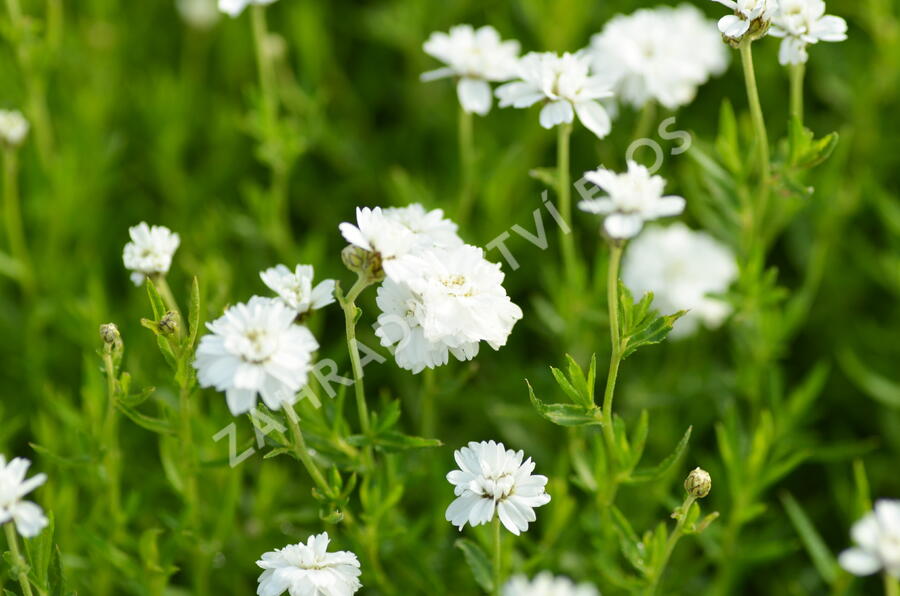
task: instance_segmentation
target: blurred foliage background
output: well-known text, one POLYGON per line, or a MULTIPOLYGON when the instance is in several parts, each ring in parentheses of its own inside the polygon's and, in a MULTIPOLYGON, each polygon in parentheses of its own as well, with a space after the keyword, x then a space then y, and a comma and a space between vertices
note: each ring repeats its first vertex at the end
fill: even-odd
MULTIPOLYGON (((168 282, 185 302, 192 275, 199 277, 205 320, 216 318, 224 306, 266 292, 256 272, 276 263, 313 263, 318 276, 350 280, 340 261, 338 222, 352 220, 357 205, 403 205, 414 201, 455 214, 459 189, 455 91, 449 82, 421 83, 417 76, 436 65, 420 48, 429 33, 463 22, 492 25, 528 50, 577 51, 613 15, 654 4, 627 0, 420 1, 281 0, 267 10, 283 108, 276 135, 264 136, 258 121, 257 71, 248 14, 199 29, 182 21, 173 1, 23 0, 27 40, 0 16, 5 41, 0 49, 0 107, 25 111, 33 130, 20 155, 23 219, 33 262, 34 286, 17 283, 18 269, 6 259, 0 271, 0 453, 30 457, 51 478, 35 498, 56 516, 56 536, 70 588, 84 594, 142 594, 171 571, 170 593, 192 593, 179 528, 179 500, 166 480, 155 436, 123 418, 123 502, 129 517, 126 540, 109 540, 94 416, 105 398, 97 325, 114 320, 125 338, 125 366, 139 386, 156 386, 155 400, 174 403, 177 396, 151 336, 138 322, 149 313, 145 291, 132 287, 120 258, 128 227, 142 221, 169 226, 183 238, 168 282), (288 234, 282 212, 271 213, 274 192, 287 196, 288 234), (271 163, 278 163, 281 180, 270 184, 271 163)), ((900 8, 893 0, 828 0, 829 12, 848 19, 849 41, 812 47, 806 86, 806 125, 820 136, 836 129, 841 141, 833 156, 806 179, 816 189, 769 252, 780 286, 805 295, 800 326, 767 357, 765 400, 779 418, 775 397, 803 384, 814 367, 821 366, 822 388, 801 419, 773 433, 771 450, 805 454, 784 476, 759 491, 760 510, 746 524, 730 525, 736 497, 716 434, 717 423, 734 429, 735 444, 750 451, 760 406, 742 396, 737 350, 727 328, 644 350, 626 362, 619 377, 618 413, 631 423, 645 407, 651 414, 650 459, 664 458, 689 424, 694 426, 689 452, 665 483, 624 487, 619 500, 635 528, 649 528, 680 502, 680 479, 697 464, 711 471, 715 485, 703 508, 723 515, 700 539, 682 542, 667 573, 663 593, 799 594, 878 591, 876 579, 853 582, 814 558, 784 507, 794 497, 833 553, 849 545, 848 527, 859 515, 863 462, 872 496, 900 497, 900 201, 900 8)), ((381 521, 381 558, 396 593, 478 593, 443 513, 453 494, 443 475, 452 468, 452 450, 468 441, 497 438, 535 458, 538 472, 551 476, 552 503, 538 513, 537 525, 517 542, 511 568, 531 573, 545 568, 597 583, 607 595, 619 593, 622 561, 615 538, 593 508, 592 496, 572 482, 572 453, 562 447, 570 432, 541 420, 529 404, 524 378, 546 399, 559 393, 547 369, 571 354, 584 365, 594 351, 602 363, 609 353, 604 294, 605 249, 592 218, 575 219, 581 254, 595 269, 587 288, 574 293, 559 280, 557 246, 543 252, 514 235, 508 244, 523 267, 507 273, 506 288, 526 313, 506 348, 436 370, 428 385, 389 362, 366 367, 370 400, 402 399, 404 429, 422 431, 421 391, 435 391, 436 435, 445 446, 390 456, 393 482, 406 490, 381 521)), ((232 420, 221 394, 203 391, 195 439, 204 468, 200 489, 207 536, 186 538, 204 543, 212 593, 253 593, 258 555, 322 530, 305 472, 290 458, 265 459, 258 453, 232 471, 224 462, 229 446, 211 437, 232 420)), ((536 112, 496 109, 474 123, 478 158, 477 201, 460 235, 481 246, 516 223, 530 230, 544 185, 527 174, 532 167, 553 166, 555 135, 538 127, 536 112)), ((740 66, 735 53, 728 73, 702 87, 696 100, 677 114, 677 128, 690 130, 701 149, 717 135, 721 101, 731 100, 743 130, 750 130, 740 66)), ((572 155, 574 177, 601 164, 621 170, 639 116, 623 106, 610 137, 602 141, 576 127, 572 155)), ((773 141, 787 134, 788 78, 777 62, 777 40, 754 44, 762 101, 773 141)), ((687 155, 668 157, 660 173, 688 200, 687 223, 700 228, 707 197, 696 162, 687 155)), ((311 321, 323 356, 347 366, 341 314, 331 307, 311 321)), ((362 298, 361 340, 374 347, 374 291, 362 298)), ((241 447, 253 444, 251 424, 237 419, 241 447)), ((353 548, 338 530, 330 530, 339 548, 353 548)), ((712 17, 722 6, 695 0, 712 17)))

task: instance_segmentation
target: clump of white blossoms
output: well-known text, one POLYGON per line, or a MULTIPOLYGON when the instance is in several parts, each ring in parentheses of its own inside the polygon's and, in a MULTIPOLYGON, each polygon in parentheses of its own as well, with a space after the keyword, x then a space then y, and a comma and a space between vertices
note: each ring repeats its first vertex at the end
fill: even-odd
POLYGON ((169 271, 173 256, 180 243, 180 236, 164 226, 149 226, 145 221, 137 225, 129 228, 130 241, 125 245, 123 253, 124 266, 132 272, 131 278, 135 285, 141 285, 147 276, 158 274, 163 275, 169 271))
POLYGON ((481 443, 472 442, 453 453, 459 469, 448 472, 447 479, 454 487, 454 493, 457 497, 446 510, 445 519, 461 530, 467 523, 473 526, 489 523, 497 514, 504 527, 517 536, 528 529, 529 523, 536 520, 534 508, 547 504, 551 497, 544 491, 548 480, 545 476, 532 474, 536 464, 529 458, 523 462, 524 453, 506 449, 502 443, 490 441, 481 443))
POLYGON ((257 596, 280 596, 286 592, 291 596, 350 596, 359 590, 362 586, 358 578, 361 574, 359 561, 354 553, 347 551, 327 552, 329 541, 328 533, 323 533, 309 537, 306 543, 291 545, 263 554, 257 565, 264 570, 258 579, 257 596))
POLYGON ((728 54, 714 23, 705 18, 696 7, 687 4, 676 7, 661 6, 653 9, 641 9, 629 15, 617 15, 606 24, 601 32, 591 38, 591 52, 594 72, 601 73, 611 81, 616 97, 638 109, 653 100, 671 110, 692 102, 699 87, 713 75, 718 75, 725 71, 728 63, 728 54))
POLYGON ((549 571, 543 571, 530 580, 524 575, 513 576, 503 587, 502 596, 599 596, 599 592, 593 585, 586 583, 576 584, 569 578, 562 576, 553 576, 549 571))
POLYGON ((519 60, 517 71, 518 80, 507 83, 497 88, 496 93, 501 107, 527 108, 539 102, 546 102, 540 113, 540 125, 547 129, 561 124, 573 122, 575 116, 599 138, 605 137, 611 130, 610 116, 599 100, 613 97, 609 82, 605 78, 593 75, 590 71, 591 54, 585 53, 559 55, 552 52, 539 53, 531 52, 519 60))
POLYGON ((399 366, 416 373, 448 363, 448 353, 460 360, 470 360, 477 355, 480 342, 485 341, 496 351, 505 344, 515 324, 523 315, 521 309, 510 300, 502 284, 504 277, 499 265, 486 260, 482 249, 469 245, 462 245, 451 249, 435 248, 406 256, 398 261, 395 272, 398 279, 389 279, 379 288, 376 301, 382 312, 378 318, 376 333, 384 347, 395 346, 394 355, 399 366))
POLYGON ((491 26, 484 26, 476 30, 470 24, 453 26, 448 33, 434 32, 424 44, 423 48, 425 52, 446 64, 447 66, 423 73, 420 77, 422 81, 430 81, 450 77, 458 77, 457 94, 462 108, 467 112, 485 115, 490 111, 492 100, 490 82, 497 82, 509 80, 515 76, 516 63, 520 49, 519 43, 514 40, 503 41, 497 31, 491 26))
POLYGON ((736 259, 730 248, 703 232, 693 231, 680 222, 665 227, 657 226, 649 228, 629 244, 624 255, 622 281, 636 297, 653 291, 655 307, 664 313, 673 313, 683 309, 689 311, 675 322, 671 337, 683 337, 694 333, 701 324, 711 329, 718 328, 733 310, 728 302, 715 296, 725 293, 738 274, 736 259))
POLYGON ((722 17, 718 22, 718 27, 721 33, 732 42, 739 42, 747 35, 753 40, 763 37, 767 32, 778 9, 778 0, 712 0, 734 10, 734 14, 722 17))
POLYGON ((847 39, 847 23, 843 18, 825 14, 826 7, 824 0, 782 0, 770 31, 773 36, 783 38, 779 49, 779 61, 782 65, 807 63, 808 58, 807 45, 821 41, 839 42, 847 39))
POLYGON ((267 287, 274 291, 282 302, 294 311, 298 316, 331 304, 335 301, 334 295, 335 281, 330 279, 324 280, 315 286, 312 285, 314 274, 314 268, 310 265, 297 265, 293 272, 284 265, 280 264, 260 272, 260 277, 267 287))
POLYGON ((269 409, 279 409, 284 404, 294 404, 297 392, 306 384, 314 352, 319 348, 310 330, 295 323, 296 311, 279 300, 255 296, 247 303, 237 304, 227 309, 221 317, 207 324, 211 334, 204 335, 199 344, 194 364, 201 387, 212 387, 225 393, 229 409, 235 416, 248 411, 256 405, 258 394, 269 409))
POLYGON ((31 464, 30 460, 23 458, 15 458, 7 463, 4 455, 0 454, 0 525, 12 521, 20 535, 26 538, 30 538, 38 535, 48 523, 41 507, 31 501, 23 500, 24 496, 46 482, 47 478, 45 474, 38 474, 26 480, 26 473, 31 464))
POLYGON ((232 17, 238 17, 249 5, 267 5, 273 3, 278 0, 218 0, 218 7, 220 11, 232 17))
POLYGON ((29 130, 29 123, 20 111, 14 111, 0 110, 0 144, 6 145, 10 147, 18 147, 24 142, 29 130))
POLYGON ((685 206, 685 198, 673 195, 663 196, 663 191, 666 181, 658 175, 651 175, 647 168, 633 161, 628 161, 628 172, 619 174, 602 167, 584 174, 585 178, 605 191, 608 196, 583 200, 579 204, 579 208, 583 211, 604 216, 604 229, 607 235, 614 240, 624 240, 636 236, 641 230, 645 221, 681 214, 685 206))
POLYGON ((869 575, 882 570, 895 578, 900 579, 900 500, 890 500, 882 499, 875 503, 874 509, 853 525, 850 535, 857 546, 843 551, 839 558, 840 565, 850 573, 861 576, 869 575))

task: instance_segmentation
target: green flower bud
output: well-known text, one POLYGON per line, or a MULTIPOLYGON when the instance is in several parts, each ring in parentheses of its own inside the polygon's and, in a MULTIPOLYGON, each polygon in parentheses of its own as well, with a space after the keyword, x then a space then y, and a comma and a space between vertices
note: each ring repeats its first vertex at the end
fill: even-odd
POLYGON ((685 481, 684 485, 686 492, 695 498, 705 498, 710 492, 712 483, 710 473, 698 467, 690 472, 685 481))

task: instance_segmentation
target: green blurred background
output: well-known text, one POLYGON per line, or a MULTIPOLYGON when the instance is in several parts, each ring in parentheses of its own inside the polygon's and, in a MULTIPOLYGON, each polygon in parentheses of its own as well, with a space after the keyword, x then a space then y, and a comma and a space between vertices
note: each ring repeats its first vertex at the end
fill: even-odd
MULTIPOLYGON (((142 221, 167 225, 183 238, 168 282, 184 301, 192 275, 199 276, 207 321, 229 304, 266 292, 256 272, 277 263, 313 263, 318 276, 350 281, 338 257, 343 244, 336 227, 360 205, 403 205, 413 201, 455 212, 459 183, 456 94, 451 82, 420 83, 418 74, 437 65, 420 48, 429 33, 459 23, 490 24, 528 50, 577 51, 612 15, 655 4, 628 0, 394 1, 281 0, 268 9, 269 26, 284 42, 275 46, 282 101, 282 149, 292 157, 288 183, 291 241, 278 241, 265 218, 270 170, 261 162, 253 109, 259 98, 249 14, 200 30, 183 23, 172 1, 24 0, 37 39, 27 74, 13 44, 9 18, 0 17, 6 40, 0 50, 0 107, 33 113, 28 85, 45 88, 51 134, 41 151, 35 128, 20 153, 23 215, 36 278, 36 292, 21 291, 9 266, 0 271, 0 453, 30 457, 51 478, 35 498, 56 516, 57 536, 70 586, 88 595, 98 568, 112 573, 112 594, 147 594, 148 561, 140 536, 159 527, 162 563, 185 564, 173 538, 180 503, 165 479, 154 435, 123 420, 124 496, 134 540, 112 548, 105 540, 91 409, 104 390, 97 325, 114 320, 125 340, 125 367, 140 386, 157 386, 156 400, 175 402, 175 394, 151 336, 138 322, 149 311, 144 289, 132 287, 120 258, 128 227, 142 221), (47 9, 63 7, 59 30, 45 29, 47 9)), ((821 396, 779 448, 810 451, 808 459, 760 497, 767 510, 741 530, 734 594, 824 594, 828 589, 786 515, 779 496, 791 492, 834 552, 848 546, 855 491, 852 461, 864 461, 873 496, 900 497, 900 201, 900 84, 900 6, 893 0, 828 0, 829 12, 848 19, 849 41, 812 47, 807 79, 807 126, 820 135, 837 129, 842 138, 834 155, 807 180, 817 190, 773 248, 768 263, 777 267, 779 284, 792 290, 811 283, 814 298, 803 326, 773 357, 773 383, 793 388, 820 362, 830 369, 821 396)), ((473 363, 453 363, 435 373, 440 447, 390 459, 405 493, 382 523, 382 559, 398 593, 478 593, 442 513, 453 493, 443 476, 452 466, 451 450, 470 440, 498 439, 535 457, 538 472, 550 475, 553 503, 540 512, 537 527, 517 542, 516 569, 553 569, 615 592, 616 544, 603 544, 590 498, 562 478, 571 473, 569 455, 559 448, 567 432, 540 419, 529 404, 525 377, 543 398, 560 401, 547 366, 560 366, 567 352, 584 364, 593 351, 603 363, 609 352, 604 295, 605 250, 591 218, 575 220, 582 257, 597 267, 589 288, 575 296, 560 287, 556 246, 543 252, 514 235, 508 244, 523 268, 507 272, 506 288, 526 313, 507 346, 497 353, 485 348, 473 363)), ((742 417, 728 332, 722 330, 642 351, 623 365, 616 408, 631 423, 643 407, 651 413, 649 460, 662 459, 690 424, 695 428, 688 455, 665 485, 624 488, 620 500, 636 528, 650 528, 678 500, 680 477, 695 464, 711 470, 716 484, 705 506, 724 515, 702 539, 682 542, 667 575, 664 593, 704 593, 716 573, 720 534, 732 505, 713 428, 716 420, 742 417)), ((253 593, 258 555, 321 530, 305 473, 289 458, 265 460, 258 454, 233 471, 221 465, 228 446, 211 435, 232 420, 221 395, 204 390, 196 441, 208 468, 203 485, 214 593, 253 593)), ((483 245, 516 223, 533 230, 532 210, 540 206, 542 183, 528 176, 530 168, 554 165, 555 134, 538 127, 536 111, 495 110, 475 122, 479 177, 473 217, 460 231, 468 242, 483 245)), ((708 142, 716 135, 720 103, 728 97, 747 126, 743 82, 736 53, 726 74, 702 87, 696 100, 677 113, 677 126, 708 142)), ((623 107, 610 137, 601 141, 576 126, 572 153, 573 175, 600 165, 621 169, 638 115, 623 107)), ((787 128, 787 73, 777 62, 777 40, 756 43, 757 74, 771 138, 784 137, 787 128)), ((418 429, 422 381, 389 363, 366 368, 370 399, 402 398, 405 429, 418 429)), ((687 223, 700 227, 697 208, 705 199, 691 158, 668 158, 662 170, 672 192, 688 197, 687 223)), ((332 307, 311 322, 323 356, 347 364, 341 313, 332 307)), ((362 341, 373 347, 374 291, 363 297, 362 341)), ((874 593, 876 579, 849 585, 850 593, 874 593)), ((241 445, 253 440, 249 421, 238 419, 241 445)), ((694 0, 711 17, 722 13, 713 2, 694 0)), ((188 592, 188 580, 177 572, 170 582, 188 592)))

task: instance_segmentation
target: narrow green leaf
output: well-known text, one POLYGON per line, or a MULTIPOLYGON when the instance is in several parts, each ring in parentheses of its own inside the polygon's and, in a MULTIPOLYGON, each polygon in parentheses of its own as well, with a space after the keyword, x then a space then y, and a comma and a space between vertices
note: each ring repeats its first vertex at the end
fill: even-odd
POLYGON ((529 176, 543 183, 550 188, 556 188, 558 185, 558 172, 556 168, 539 167, 541 168, 533 168, 528 172, 529 176))
POLYGON ((550 367, 551 372, 557 383, 566 395, 575 403, 585 408, 580 392, 569 381, 561 371, 553 367, 550 367))
POLYGON ((135 409, 117 401, 116 405, 118 410, 124 414, 136 424, 146 429, 159 434, 174 434, 174 430, 170 422, 166 420, 146 415, 135 409))
POLYGON ((823 579, 828 585, 832 585, 836 580, 838 572, 838 563, 811 521, 799 503, 794 499, 790 493, 786 492, 781 495, 781 500, 790 520, 801 539, 817 570, 823 579))
POLYGON ((692 426, 689 426, 672 453, 668 456, 658 465, 652 468, 639 469, 632 473, 626 482, 630 483, 637 483, 655 480, 664 475, 678 460, 684 452, 688 444, 692 431, 692 426))
POLYGON ((619 538, 620 550, 625 557, 634 568, 642 573, 647 572, 647 566, 643 555, 639 547, 640 541, 627 519, 615 505, 610 507, 611 517, 619 538))
POLYGON ((487 592, 492 593, 494 590, 494 583, 492 577, 492 566, 486 554, 481 547, 474 542, 464 538, 460 538, 455 541, 454 546, 462 551, 465 559, 477 583, 487 592))
POLYGON ((191 293, 189 303, 189 314, 188 318, 189 328, 189 335, 186 341, 186 347, 188 352, 192 350, 195 344, 199 332, 200 324, 200 295, 198 279, 195 275, 192 280, 191 293))
POLYGON ((858 388, 871 398, 886 406, 893 408, 900 408, 900 384, 876 373, 869 368, 850 350, 843 350, 839 355, 839 360, 842 370, 858 388))
POLYGON ((577 405, 563 404, 546 404, 542 402, 536 397, 530 384, 526 379, 528 387, 531 403, 542 417, 555 424, 562 426, 573 426, 596 425, 600 424, 599 408, 586 409, 577 405))
POLYGON ((152 308, 155 320, 161 319, 167 311, 165 304, 152 280, 148 277, 145 282, 151 307, 152 308))
POLYGON ((645 408, 641 413, 638 423, 632 435, 631 442, 631 450, 632 448, 631 460, 629 463, 629 469, 634 469, 641 460, 645 446, 649 428, 649 415, 645 408))

